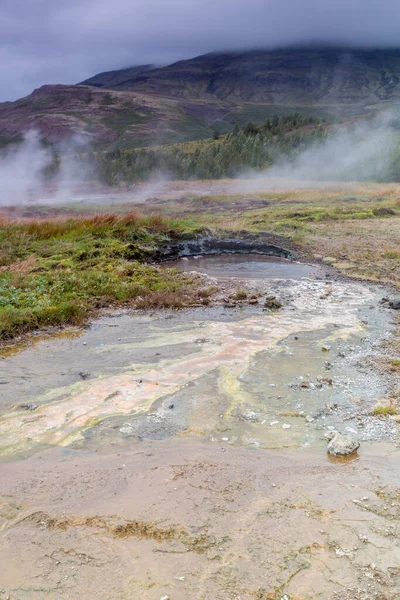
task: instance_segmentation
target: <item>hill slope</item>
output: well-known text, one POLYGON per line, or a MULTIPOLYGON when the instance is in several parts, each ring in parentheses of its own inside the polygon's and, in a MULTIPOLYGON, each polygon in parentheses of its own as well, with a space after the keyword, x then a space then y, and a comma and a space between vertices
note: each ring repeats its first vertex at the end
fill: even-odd
POLYGON ((19 140, 26 131, 33 129, 40 131, 42 139, 50 143, 59 142, 77 134, 82 138, 97 145, 108 147, 117 144, 121 147, 137 147, 149 145, 176 142, 207 137, 213 134, 209 124, 230 110, 221 102, 208 103, 156 97, 139 93, 110 91, 87 86, 73 85, 46 85, 34 91, 31 95, 14 102, 0 103, 0 146, 19 140))
POLYGON ((176 142, 210 137, 215 129, 223 133, 232 131, 235 124, 242 125, 250 121, 261 123, 275 114, 282 116, 297 112, 303 115, 342 118, 346 119, 400 103, 400 49, 372 50, 355 50, 332 48, 292 48, 283 50, 219 53, 208 54, 160 68, 145 65, 98 74, 79 85, 45 85, 21 100, 0 104, 0 146, 20 138, 26 130, 34 128, 39 130, 43 138, 49 142, 57 142, 78 133, 86 139, 105 147, 118 145, 123 148, 176 142))
POLYGON ((332 104, 355 103, 365 105, 371 103, 400 100, 400 49, 359 50, 342 48, 322 48, 305 47, 270 51, 262 50, 246 52, 211 53, 137 75, 130 80, 115 84, 114 88, 182 98, 217 98, 231 102, 242 102, 300 104, 318 103, 328 105, 332 104))
POLYGON ((86 80, 79 83, 78 85, 87 85, 102 88, 112 88, 117 86, 121 86, 126 83, 130 84, 140 76, 151 71, 155 68, 153 65, 141 65, 124 69, 109 71, 100 73, 86 80))

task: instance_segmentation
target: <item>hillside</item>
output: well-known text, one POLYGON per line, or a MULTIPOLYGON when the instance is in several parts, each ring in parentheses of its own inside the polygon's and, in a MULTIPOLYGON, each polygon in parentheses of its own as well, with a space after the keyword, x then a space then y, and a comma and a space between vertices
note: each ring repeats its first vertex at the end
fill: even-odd
POLYGON ((342 48, 321 48, 305 47, 270 51, 264 50, 208 54, 142 73, 115 85, 114 88, 182 98, 217 98, 234 103, 245 102, 285 104, 303 104, 316 103, 326 105, 353 103, 363 105, 400 100, 400 49, 359 50, 342 48))
POLYGON ((130 84, 137 78, 145 73, 149 72, 155 68, 153 65, 140 65, 124 69, 102 72, 80 83, 79 85, 87 85, 102 88, 112 88, 117 86, 121 86, 126 83, 130 84))
POLYGON ((229 108, 220 102, 208 103, 193 101, 189 102, 173 99, 150 96, 139 93, 110 91, 87 86, 73 85, 46 85, 34 91, 31 95, 14 102, 0 103, 0 144, 5 145, 10 142, 20 140, 24 132, 34 129, 39 131, 44 141, 51 143, 59 142, 78 134, 84 140, 102 146, 117 144, 122 147, 138 147, 156 143, 176 142, 207 137, 213 134, 209 124, 228 112, 229 108))
POLYGON ((208 54, 160 68, 146 65, 98 74, 77 85, 46 85, 36 90, 30 95, 17 101, 0 103, 0 146, 21 138, 25 131, 33 128, 39 130, 44 140, 50 143, 59 142, 78 133, 85 139, 100 147, 113 147, 130 148, 200 139, 212 136, 214 131, 225 133, 231 132, 236 124, 242 126, 251 121, 259 125, 275 115, 283 116, 298 113, 302 115, 338 120, 346 120, 396 105, 400 102, 400 49, 356 50, 332 48, 293 48, 282 50, 208 54))

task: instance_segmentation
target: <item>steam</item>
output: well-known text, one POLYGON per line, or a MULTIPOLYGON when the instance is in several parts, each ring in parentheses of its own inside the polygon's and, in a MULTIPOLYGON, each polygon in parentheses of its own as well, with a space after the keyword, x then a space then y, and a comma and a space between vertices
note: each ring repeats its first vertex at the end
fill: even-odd
POLYGON ((77 185, 88 177, 90 169, 78 158, 77 154, 85 149, 84 143, 79 136, 75 136, 55 147, 45 146, 41 140, 40 135, 37 131, 31 130, 26 133, 22 142, 0 151, 0 206, 15 206, 27 204, 34 202, 46 187, 50 188, 54 199, 65 199, 69 197, 77 185))
POLYGON ((300 184, 304 182, 355 181, 392 181, 396 176, 396 166, 397 154, 400 148, 400 136, 396 128, 396 119, 394 114, 381 114, 373 119, 369 119, 346 127, 342 126, 329 134, 326 140, 317 142, 293 157, 280 159, 272 166, 259 174, 252 172, 244 174, 246 178, 256 178, 258 183, 257 187, 270 187, 271 182, 275 185, 277 181, 300 184))

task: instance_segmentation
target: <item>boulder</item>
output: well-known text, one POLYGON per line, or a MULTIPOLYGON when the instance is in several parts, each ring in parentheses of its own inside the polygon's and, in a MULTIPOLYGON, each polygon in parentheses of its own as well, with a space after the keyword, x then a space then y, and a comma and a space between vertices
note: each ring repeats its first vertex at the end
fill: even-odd
POLYGON ((390 309, 391 308, 395 310, 400 310, 400 299, 394 299, 389 302, 390 309))
POLYGON ((356 452, 360 445, 356 437, 351 435, 347 434, 336 433, 329 443, 328 446, 328 453, 333 456, 347 456, 352 454, 356 452))

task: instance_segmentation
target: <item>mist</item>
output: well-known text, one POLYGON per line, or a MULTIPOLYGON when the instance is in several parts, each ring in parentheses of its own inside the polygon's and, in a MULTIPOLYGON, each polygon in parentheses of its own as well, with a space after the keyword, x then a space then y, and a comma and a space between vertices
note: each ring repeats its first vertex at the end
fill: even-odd
POLYGON ((37 202, 39 197, 46 188, 51 189, 53 201, 68 199, 79 184, 88 178, 91 174, 90 166, 87 161, 82 162, 77 153, 85 150, 85 142, 78 136, 74 136, 60 144, 56 146, 46 146, 42 141, 39 133, 33 129, 26 133, 22 142, 14 144, 0 151, 0 206, 17 206, 37 202))
POLYGON ((249 180, 246 183, 241 183, 242 189, 267 189, 281 185, 286 187, 307 185, 318 182, 393 181, 395 173, 394 168, 400 161, 400 132, 394 125, 396 121, 394 114, 379 114, 376 118, 346 126, 337 127, 330 132, 325 140, 316 142, 306 149, 291 157, 282 157, 274 164, 260 173, 253 170, 242 170, 237 174, 237 178, 249 180))

